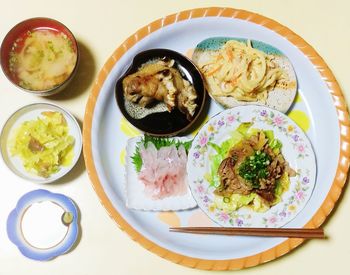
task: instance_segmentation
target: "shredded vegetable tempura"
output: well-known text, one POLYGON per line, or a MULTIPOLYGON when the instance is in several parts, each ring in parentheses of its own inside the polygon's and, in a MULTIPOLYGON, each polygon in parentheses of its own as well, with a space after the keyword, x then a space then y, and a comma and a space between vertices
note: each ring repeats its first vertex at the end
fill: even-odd
POLYGON ((213 96, 231 96, 240 101, 261 101, 266 102, 267 97, 270 90, 275 87, 277 81, 283 77, 283 71, 275 65, 272 55, 268 55, 259 50, 252 48, 250 41, 248 39, 247 44, 233 40, 228 40, 219 51, 214 52, 208 60, 202 64, 198 64, 205 78, 213 96))

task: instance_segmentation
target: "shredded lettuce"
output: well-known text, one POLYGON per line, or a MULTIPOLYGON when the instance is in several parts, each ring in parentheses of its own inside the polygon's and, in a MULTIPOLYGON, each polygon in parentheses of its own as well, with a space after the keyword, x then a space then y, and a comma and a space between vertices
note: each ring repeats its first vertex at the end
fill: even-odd
POLYGON ((285 171, 282 175, 280 179, 276 181, 275 196, 275 201, 271 204, 274 205, 280 202, 281 200, 281 198, 284 192, 288 191, 290 183, 290 179, 288 174, 289 173, 285 171))
POLYGON ((256 195, 253 201, 252 207, 255 212, 266 212, 269 208, 270 210, 270 205, 258 195, 256 193, 256 195))
POLYGON ((264 131, 265 135, 268 139, 269 143, 269 145, 275 154, 279 154, 280 152, 281 147, 282 149, 282 144, 278 139, 274 138, 274 134, 272 130, 268 130, 264 131))
POLYGON ((244 136, 246 136, 253 123, 249 122, 243 122, 245 123, 241 123, 236 130, 238 132, 244 136))
POLYGON ((214 200, 214 204, 216 208, 224 210, 226 212, 231 212, 236 210, 244 206, 250 205, 249 204, 253 201, 254 201, 257 196, 255 193, 252 193, 248 195, 232 194, 230 198, 216 195, 215 196, 214 200))
POLYGON ((253 207, 251 208, 256 212, 263 212, 267 211, 270 207, 270 205, 258 195, 255 193, 248 194, 250 195, 232 194, 229 198, 216 195, 215 194, 214 202, 214 206, 217 208, 222 210, 226 212, 230 212, 235 211, 245 206, 253 207))

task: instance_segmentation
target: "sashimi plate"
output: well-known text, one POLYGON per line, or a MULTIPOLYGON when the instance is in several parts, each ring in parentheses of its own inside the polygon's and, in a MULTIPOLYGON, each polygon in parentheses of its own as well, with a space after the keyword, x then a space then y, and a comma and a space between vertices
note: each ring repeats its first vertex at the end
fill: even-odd
MULTIPOLYGON (((185 11, 160 19, 142 28, 120 45, 106 62, 96 81, 87 104, 84 121, 84 154, 87 170, 97 195, 109 214, 128 235, 147 249, 166 259, 182 265, 203 269, 218 270, 239 269, 260 264, 274 259, 286 253, 302 243, 303 239, 238 237, 230 238, 223 236, 203 236, 169 232, 169 226, 207 225, 216 226, 200 209, 165 213, 131 210, 126 207, 126 198, 124 190, 125 150, 128 138, 142 135, 122 117, 114 98, 115 83, 131 63, 134 56, 141 51, 153 48, 167 48, 186 54, 191 53, 199 42, 211 37, 237 37, 258 40, 273 46, 285 54, 291 62, 296 73, 298 84, 297 96, 287 115, 301 127, 312 144, 319 169, 311 197, 296 217, 288 223, 288 227, 317 227, 321 225, 333 208, 339 197, 347 176, 350 146, 346 146, 350 133, 347 109, 342 93, 333 75, 323 60, 310 45, 287 28, 268 18, 246 11, 227 8, 203 8, 185 11)), ((208 119, 224 109, 210 100, 203 116, 208 119)), ((194 129, 189 138, 194 137, 198 129, 194 129)))

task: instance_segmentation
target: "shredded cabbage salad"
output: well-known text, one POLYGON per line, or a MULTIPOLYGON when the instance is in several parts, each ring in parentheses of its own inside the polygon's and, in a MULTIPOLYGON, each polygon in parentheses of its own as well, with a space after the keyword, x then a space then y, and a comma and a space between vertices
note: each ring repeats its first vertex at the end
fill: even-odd
MULTIPOLYGON (((230 134, 230 138, 219 145, 213 143, 209 143, 211 147, 215 150, 216 154, 211 154, 209 157, 211 165, 210 172, 204 175, 204 178, 208 181, 210 185, 216 188, 220 185, 220 179, 218 173, 218 169, 221 163, 226 157, 231 148, 243 140, 246 139, 262 130, 251 127, 253 123, 242 123, 230 134)), ((272 206, 255 193, 250 193, 249 195, 233 194, 229 197, 224 197, 215 195, 214 202, 214 207, 221 209, 227 212, 231 212, 248 205, 256 212, 265 212, 272 206)), ((288 172, 285 171, 281 178, 276 181, 275 195, 275 199, 271 205, 274 205, 280 202, 282 194, 289 189, 290 182, 288 172)), ((274 134, 272 130, 265 130, 264 133, 268 140, 270 148, 278 155, 282 147, 282 143, 278 139, 274 138, 274 134)))
POLYGON ((73 150, 75 141, 74 137, 69 134, 69 128, 63 115, 59 112, 54 112, 49 111, 45 112, 42 112, 42 116, 37 118, 38 119, 23 122, 14 132, 9 142, 9 147, 11 155, 20 157, 24 167, 28 172, 33 173, 41 177, 47 178, 51 175, 58 172, 61 166, 68 166, 71 164, 74 154, 73 150))

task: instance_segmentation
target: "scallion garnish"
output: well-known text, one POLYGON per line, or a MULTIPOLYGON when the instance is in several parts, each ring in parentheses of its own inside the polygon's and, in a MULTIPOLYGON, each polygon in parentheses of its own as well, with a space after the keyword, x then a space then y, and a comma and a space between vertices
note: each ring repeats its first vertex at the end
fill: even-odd
POLYGON ((247 157, 239 167, 239 175, 246 180, 251 183, 253 188, 259 188, 260 186, 260 179, 262 179, 267 178, 268 174, 268 164, 269 166, 271 160, 269 156, 265 153, 260 151, 256 151, 252 156, 247 157))

